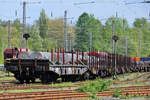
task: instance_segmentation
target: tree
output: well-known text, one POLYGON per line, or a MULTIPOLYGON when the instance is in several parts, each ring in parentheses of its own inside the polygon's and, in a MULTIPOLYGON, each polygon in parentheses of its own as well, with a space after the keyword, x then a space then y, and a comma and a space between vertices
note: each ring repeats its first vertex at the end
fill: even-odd
POLYGON ((8 33, 7 35, 8 31, 7 33, 7 27, 5 25, 5 27, 0 25, 0 37, 1 35, 0 40, 0 63, 4 63, 3 62, 4 55, 3 57, 3 52, 5 49, 6 47, 7 49, 7 43, 8 45, 7 39, 8 33))
POLYGON ((48 19, 44 9, 43 8, 40 14, 39 22, 39 26, 40 34, 41 38, 46 38, 48 30, 48 19))
MULTIPOLYGON (((64 44, 63 46, 64 42, 64 23, 62 18, 57 18, 59 19, 49 19, 48 21, 48 25, 49 29, 47 37, 48 41, 49 41, 54 45, 50 45, 54 48, 56 47, 57 48, 63 48, 64 44)), ((67 28, 68 38, 70 35, 72 41, 74 38, 74 27, 71 27, 71 26, 67 24, 67 28)))
POLYGON ((49 50, 54 47, 53 44, 53 42, 50 42, 53 40, 49 39, 43 39, 42 42, 42 47, 44 51, 49 50))
POLYGON ((102 45, 103 44, 102 37, 103 34, 99 34, 102 32, 100 32, 101 22, 97 19, 95 19, 94 15, 90 15, 90 20, 88 28, 88 33, 89 35, 88 36, 90 37, 90 33, 92 33, 92 47, 97 50, 100 50, 100 52, 103 48, 99 45, 102 45))
POLYGON ((126 46, 125 42, 126 44, 125 40, 125 36, 129 36, 129 27, 128 23, 126 19, 118 18, 111 16, 113 17, 108 18, 105 23, 104 30, 104 35, 103 39, 106 39, 106 41, 104 40, 106 44, 107 44, 109 45, 105 47, 105 50, 108 52, 112 52, 112 23, 114 27, 114 35, 116 35, 120 38, 119 39, 117 42, 117 53, 120 54, 124 55, 125 53, 125 44, 126 46), (125 32, 124 30, 125 27, 125 32))
POLYGON ((136 18, 133 24, 134 24, 134 27, 139 28, 141 28, 148 24, 147 20, 145 18, 141 18, 140 20, 140 18, 136 18))
POLYGON ((100 24, 99 20, 95 19, 94 15, 88 15, 87 13, 83 13, 79 18, 76 25, 75 38, 75 49, 77 49, 81 51, 88 51, 88 50, 90 46, 90 34, 92 34, 92 44, 93 48, 98 49, 100 48, 99 43, 100 45, 100 28, 101 22, 100 24))
MULTIPOLYGON (((149 37, 150 29, 150 23, 144 18, 137 18, 136 20, 135 18, 134 25, 134 29, 138 30, 137 31, 137 38, 138 42, 137 40, 137 46, 139 43, 139 38, 140 36, 141 38, 141 55, 147 57, 145 56, 149 55, 149 51, 150 51, 149 47, 150 41, 148 35, 149 37), (140 31, 141 35, 141 37, 139 34, 140 31)), ((139 51, 138 53, 140 53, 139 51)))
POLYGON ((80 15, 76 25, 75 36, 75 49, 77 49, 81 51, 87 51, 89 46, 89 37, 88 30, 88 26, 90 19, 89 15, 87 13, 83 13, 81 16, 80 15))
POLYGON ((22 24, 21 24, 19 19, 17 19, 13 21, 13 25, 11 26, 15 27, 18 31, 21 30, 22 26, 22 24))
POLYGON ((38 28, 34 25, 33 25, 28 29, 28 33, 29 32, 31 37, 29 39, 28 44, 30 50, 31 48, 34 52, 34 50, 37 51, 35 50, 41 51, 42 49, 42 40, 39 34, 38 28))
POLYGON ((62 18, 57 18, 59 19, 49 19, 48 22, 49 29, 47 39, 48 37, 48 39, 51 43, 52 44, 54 45, 51 45, 53 49, 54 48, 63 48, 64 38, 64 24, 62 18))

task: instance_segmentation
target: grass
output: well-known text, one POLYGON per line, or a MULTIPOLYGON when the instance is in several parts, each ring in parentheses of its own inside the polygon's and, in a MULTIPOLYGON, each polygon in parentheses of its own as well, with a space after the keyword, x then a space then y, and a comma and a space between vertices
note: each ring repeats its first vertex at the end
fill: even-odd
POLYGON ((0 77, 0 81, 7 80, 15 80, 15 78, 13 77, 2 77, 1 79, 0 77))
POLYGON ((98 78, 94 81, 86 81, 84 85, 83 83, 83 86, 78 86, 80 87, 76 88, 82 92, 85 92, 89 94, 89 98, 97 98, 96 93, 98 92, 102 92, 108 90, 110 86, 110 80, 103 80, 99 78, 98 78))
MULTIPOLYGON (((0 76, 8 76, 8 72, 6 71, 0 71, 0 76)), ((9 72, 9 76, 10 74, 11 76, 15 74, 9 72)))
POLYGON ((63 83, 53 83, 49 85, 52 87, 67 87, 75 85, 71 82, 65 82, 63 83))
POLYGON ((125 96, 126 95, 121 95, 117 98, 123 99, 127 99, 136 98, 148 98, 149 100, 150 96, 150 95, 146 96, 135 95, 131 95, 125 96))
POLYGON ((144 78, 139 78, 141 79, 137 78, 143 74, 144 73, 137 72, 135 73, 127 73, 123 75, 118 75, 118 80, 113 80, 113 82, 121 81, 126 80, 132 79, 130 80, 132 81, 127 81, 116 84, 112 84, 111 87, 119 87, 122 86, 120 87, 125 86, 139 86, 144 85, 142 86, 149 85, 150 85, 150 82, 149 81, 141 82, 146 79, 144 78))
POLYGON ((108 88, 110 85, 110 81, 108 80, 103 80, 99 78, 97 78, 96 81, 92 81, 86 82, 83 86, 79 86, 78 89, 82 92, 102 92, 106 90, 108 90, 108 88))
POLYGON ((44 91, 48 91, 48 89, 34 89, 30 88, 30 89, 17 90, 13 89, 14 90, 1 90, 0 93, 16 93, 29 92, 37 92, 44 91))
POLYGON ((142 75, 138 72, 136 73, 126 73, 122 75, 117 75, 117 77, 119 81, 124 80, 125 80, 126 77, 126 80, 130 79, 134 79, 138 77, 140 75, 142 75))
POLYGON ((122 93, 124 91, 120 89, 116 89, 112 91, 114 91, 114 92, 112 96, 115 97, 120 97, 120 93, 122 93))

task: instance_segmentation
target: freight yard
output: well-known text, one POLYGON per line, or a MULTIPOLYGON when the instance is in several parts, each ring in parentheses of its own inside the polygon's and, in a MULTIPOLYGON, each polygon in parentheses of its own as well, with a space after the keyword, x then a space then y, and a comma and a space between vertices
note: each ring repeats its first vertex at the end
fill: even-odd
MULTIPOLYGON (((1 94, 0 98, 1 100, 8 99, 10 100, 15 99, 29 99, 33 100, 33 99, 37 100, 42 99, 40 100, 47 99, 69 99, 73 98, 87 100, 85 99, 89 98, 93 96, 88 94, 90 93, 81 92, 78 88, 82 85, 88 84, 90 82, 96 82, 97 80, 86 81, 80 82, 82 81, 73 82, 69 82, 59 83, 59 82, 48 84, 40 84, 38 80, 34 83, 28 84, 19 84, 10 74, 9 79, 10 80, 7 80, 8 74, 3 72, 0 72, 5 76, 1 76, 3 79, 0 80, 0 87, 1 91, 0 94, 1 94)), ((144 100, 148 100, 150 93, 150 88, 149 90, 150 84, 149 72, 145 72, 147 73, 137 73, 121 75, 118 76, 118 80, 112 81, 111 80, 111 84, 109 87, 107 91, 101 92, 97 92, 96 94, 97 98, 105 97, 109 97, 131 98, 143 97, 148 98, 144 100)), ((104 80, 108 80, 112 78, 106 78, 108 79, 102 79, 104 80)))
POLYGON ((150 33, 150 7, 149 5, 150 1, 146 0, 141 0, 137 1, 133 0, 82 0, 75 0, 77 1, 69 0, 25 0, 21 1, 13 0, 0 0, 0 100, 150 100, 150 41, 149 37, 150 33))

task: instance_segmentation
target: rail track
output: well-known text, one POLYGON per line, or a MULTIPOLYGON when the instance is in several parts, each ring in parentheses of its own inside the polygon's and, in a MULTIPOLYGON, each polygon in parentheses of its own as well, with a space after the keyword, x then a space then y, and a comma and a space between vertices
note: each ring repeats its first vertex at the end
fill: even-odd
MULTIPOLYGON (((58 87, 57 85, 57 87, 55 86, 45 85, 37 83, 35 84, 17 84, 13 83, 11 84, 7 84, 0 86, 0 90, 9 90, 13 89, 17 90, 22 89, 32 89, 30 88, 35 89, 44 89, 59 88, 66 88, 64 87, 71 88, 76 87, 84 83, 80 82, 77 82, 79 83, 75 83, 71 86, 62 86, 58 87)), ((141 88, 150 88, 150 86, 131 86, 130 88, 126 87, 117 87, 120 88, 127 89, 125 88, 129 89, 133 89, 133 87, 136 87, 136 89, 141 88)), ((109 88, 112 89, 114 88, 109 88)))
MULTIPOLYGON (((9 83, 0 85, 0 90, 9 90, 16 89, 14 90, 27 89, 32 89, 30 88, 35 89, 44 89, 59 88, 66 88, 64 87, 71 88, 76 87, 81 85, 85 83, 83 82, 76 82, 72 84, 74 85, 70 86, 58 86, 60 87, 56 86, 58 87, 54 86, 50 86, 49 84, 43 84, 36 82, 38 83, 28 84, 23 84, 9 83)), ((111 82, 111 84, 117 84, 121 83, 120 80, 119 82, 115 83, 117 82, 111 82)), ((146 82, 149 80, 143 80, 141 81, 137 81, 140 82, 146 82)), ((138 88, 139 87, 140 88, 144 86, 131 86, 133 87, 137 87, 138 88)), ((127 81, 121 81, 124 82, 129 82, 127 81)), ((150 86, 146 86, 149 88, 150 88, 150 86)), ((123 87, 119 87, 117 88, 121 88, 123 87)))
MULTIPOLYGON (((58 99, 73 98, 79 98, 88 97, 88 93, 84 93, 80 92, 77 90, 64 90, 60 91, 49 91, 37 92, 21 93, 6 93, 0 94, 0 100, 6 100, 4 99, 10 100, 14 99, 18 100, 16 99, 20 100, 18 99, 27 100, 25 99, 30 100, 37 100, 52 99, 58 99)), ((135 86, 137 87, 120 87, 123 89, 123 92, 120 92, 120 95, 138 95, 136 94, 143 96, 145 96, 150 95, 150 88, 149 88, 150 86, 137 86, 139 87, 135 86), (132 90, 130 89, 132 88, 132 90)), ((99 92, 98 91, 97 96, 111 96, 115 93, 114 92, 110 90, 111 91, 99 92)))
POLYGON ((53 86, 55 87, 48 85, 44 85, 34 86, 26 84, 27 85, 16 85, 4 86, 0 86, 0 90, 12 90, 13 89, 18 90, 29 89, 33 88, 31 89, 55 89, 68 88, 72 88, 77 86, 65 86, 57 87, 53 86))
MULTIPOLYGON (((144 72, 144 73, 137 77, 132 79, 122 80, 116 82, 112 82, 112 84, 119 84, 125 82, 129 82, 136 81, 136 80, 149 74, 150 74, 150 72, 144 72)), ((139 82, 145 82, 149 80, 147 79, 138 81, 139 82)))
POLYGON ((0 78, 7 77, 14 77, 14 75, 8 75, 10 76, 6 75, 0 75, 0 78))
MULTIPOLYGON (((71 90, 72 89, 71 87, 75 87, 84 84, 84 82, 80 81, 82 82, 76 82, 75 81, 74 86, 70 86, 70 89, 70 90, 66 90, 60 91, 62 89, 60 89, 56 91, 54 90, 56 89, 52 89, 52 91, 47 91, 33 92, 25 93, 27 92, 21 93, 0 93, 0 100, 10 100, 14 99, 29 100, 38 100, 53 99, 57 99, 74 98, 82 98, 87 97, 90 95, 87 93, 82 93, 76 90, 71 90)), ((120 92, 120 95, 138 95, 145 96, 150 95, 150 86, 131 86, 127 87, 123 87, 111 88, 110 89, 109 91, 101 92, 97 93, 97 96, 111 96, 115 93, 112 91, 115 89, 120 89, 124 92, 120 92)), ((8 83, 0 86, 0 90, 9 90, 13 89, 17 90, 22 89, 49 89, 51 90, 51 88, 65 88, 63 87, 53 87, 49 85, 44 85, 40 83, 28 84, 20 84, 12 83, 8 83), (38 85, 39 86, 34 86, 34 85, 38 85)), ((144 73, 146 74, 143 74, 134 79, 120 81, 116 82, 112 82, 111 84, 117 84, 125 82, 131 82, 136 80, 148 74, 149 73, 144 73)), ((145 82, 149 80, 147 80, 143 80, 139 82, 145 82)))
POLYGON ((30 88, 35 89, 44 89, 59 88, 66 88, 64 87, 71 88, 76 87, 84 83, 82 82, 76 82, 74 83, 70 86, 52 86, 49 84, 43 84, 36 82, 37 83, 27 84, 23 84, 9 83, 0 85, 0 90, 9 90, 16 89, 14 90, 27 89, 32 89, 30 88))

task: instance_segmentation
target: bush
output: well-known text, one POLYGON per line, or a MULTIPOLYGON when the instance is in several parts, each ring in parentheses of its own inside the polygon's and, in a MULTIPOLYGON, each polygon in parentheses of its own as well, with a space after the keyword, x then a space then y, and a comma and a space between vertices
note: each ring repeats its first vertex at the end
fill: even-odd
POLYGON ((96 81, 90 81, 83 85, 84 86, 79 86, 78 89, 79 90, 82 92, 87 92, 91 94, 89 96, 93 98, 95 98, 97 92, 102 92, 106 90, 108 90, 108 89, 110 85, 110 80, 103 80, 99 78, 97 78, 96 81))
POLYGON ((114 92, 112 96, 118 98, 126 98, 128 96, 121 95, 119 94, 123 92, 123 90, 118 88, 118 89, 113 90, 114 92))
POLYGON ((119 89, 115 89, 113 95, 111 96, 116 97, 118 97, 116 98, 120 97, 120 90, 119 89))

